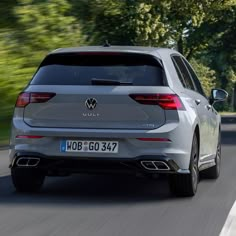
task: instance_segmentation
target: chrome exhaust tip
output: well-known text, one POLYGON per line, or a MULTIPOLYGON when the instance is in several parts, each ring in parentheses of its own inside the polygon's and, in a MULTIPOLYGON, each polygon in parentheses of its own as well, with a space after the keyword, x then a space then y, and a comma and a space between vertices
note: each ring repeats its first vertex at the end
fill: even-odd
POLYGON ((154 165, 156 166, 158 170, 170 170, 170 168, 165 162, 161 161, 154 161, 154 165))
POLYGON ((17 158, 16 165, 16 166, 21 167, 35 167, 39 164, 40 160, 40 158, 30 157, 22 157, 18 159, 17 158))
POLYGON ((157 170, 157 167, 155 166, 153 161, 141 161, 141 164, 145 169, 150 170, 157 170))
POLYGON ((154 171, 157 170, 155 171, 162 170, 160 171, 165 170, 167 171, 171 169, 170 168, 167 163, 166 163, 163 161, 141 161, 141 164, 145 169, 154 171))

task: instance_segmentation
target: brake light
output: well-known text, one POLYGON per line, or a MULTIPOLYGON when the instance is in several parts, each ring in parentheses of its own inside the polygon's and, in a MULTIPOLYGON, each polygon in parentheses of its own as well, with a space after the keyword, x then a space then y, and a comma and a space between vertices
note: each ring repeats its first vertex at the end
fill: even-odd
POLYGON ((16 104, 15 106, 18 107, 24 107, 29 104, 30 98, 30 94, 28 93, 23 93, 19 94, 19 95, 17 99, 16 104))
POLYGON ((24 107, 31 103, 42 103, 46 102, 52 98, 56 95, 55 93, 51 93, 37 92, 30 93, 26 92, 24 92, 20 94, 19 95, 16 102, 16 107, 24 107))
POLYGON ((184 107, 178 95, 174 94, 130 94, 132 95, 128 95, 137 102, 141 104, 150 105, 158 105, 164 109, 167 110, 184 110, 184 107))
POLYGON ((55 93, 30 93, 30 103, 42 103, 46 102, 51 99, 51 98, 55 96, 55 93))
POLYGON ((103 55, 101 56, 106 55, 121 55, 123 54, 119 52, 115 52, 109 51, 110 52, 100 51, 95 51, 97 52, 91 51, 86 51, 84 52, 79 52, 75 54, 80 55, 99 55, 97 56, 103 55))

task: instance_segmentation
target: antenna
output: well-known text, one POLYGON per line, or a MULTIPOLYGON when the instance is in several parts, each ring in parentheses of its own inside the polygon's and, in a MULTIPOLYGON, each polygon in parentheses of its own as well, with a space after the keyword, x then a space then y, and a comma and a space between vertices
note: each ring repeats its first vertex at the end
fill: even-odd
POLYGON ((105 42, 103 46, 104 47, 110 47, 111 46, 108 40, 105 40, 105 42))

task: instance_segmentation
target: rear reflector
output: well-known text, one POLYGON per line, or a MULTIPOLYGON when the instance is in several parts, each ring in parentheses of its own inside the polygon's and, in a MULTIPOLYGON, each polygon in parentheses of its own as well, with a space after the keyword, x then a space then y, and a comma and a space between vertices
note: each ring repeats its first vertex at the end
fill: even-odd
POLYGON ((16 107, 24 107, 31 103, 42 103, 46 102, 52 98, 56 95, 55 93, 51 93, 37 92, 29 93, 25 92, 20 94, 19 95, 16 102, 16 107))
POLYGON ((145 141, 151 141, 166 142, 170 142, 172 141, 166 138, 137 138, 138 140, 145 141))
POLYGON ((167 110, 184 110, 184 107, 178 95, 174 94, 130 94, 132 95, 128 95, 137 102, 141 104, 148 105, 158 105, 164 109, 167 110))
POLYGON ((16 138, 23 139, 39 139, 44 137, 45 136, 41 136, 27 135, 17 135, 16 138))

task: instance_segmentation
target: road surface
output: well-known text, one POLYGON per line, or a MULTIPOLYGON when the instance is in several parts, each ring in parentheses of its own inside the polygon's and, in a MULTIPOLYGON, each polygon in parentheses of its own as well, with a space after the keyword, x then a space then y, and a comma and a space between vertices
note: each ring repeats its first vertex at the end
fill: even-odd
POLYGON ((12 185, 8 167, 8 151, 0 151, 0 236, 7 236, 84 236, 155 236, 215 236, 219 235, 231 208, 236 199, 236 118, 229 117, 224 119, 222 127, 222 170, 220 178, 216 181, 212 180, 202 180, 199 184, 197 195, 192 198, 178 198, 171 195, 169 191, 166 179, 150 180, 141 178, 127 177, 122 178, 107 176, 75 176, 60 178, 48 178, 41 192, 34 194, 17 194, 12 185))

